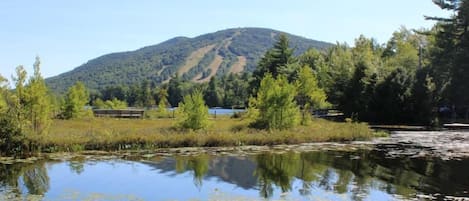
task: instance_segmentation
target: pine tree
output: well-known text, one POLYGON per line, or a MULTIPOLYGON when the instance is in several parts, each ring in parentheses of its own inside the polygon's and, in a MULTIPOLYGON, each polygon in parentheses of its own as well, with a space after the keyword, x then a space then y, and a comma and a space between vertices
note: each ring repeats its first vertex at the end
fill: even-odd
POLYGON ((289 40, 285 34, 281 34, 278 39, 273 48, 269 49, 261 59, 256 69, 253 73, 253 79, 251 83, 251 88, 254 95, 256 94, 260 83, 266 74, 270 74, 273 78, 277 78, 280 75, 287 77, 297 69, 293 68, 297 65, 291 65, 296 62, 296 58, 293 55, 293 50, 289 46, 289 40))
POLYGON ((204 98, 205 101, 209 107, 215 107, 220 106, 222 105, 221 101, 221 97, 219 91, 219 90, 216 77, 211 77, 210 81, 209 81, 207 90, 205 91, 204 98))

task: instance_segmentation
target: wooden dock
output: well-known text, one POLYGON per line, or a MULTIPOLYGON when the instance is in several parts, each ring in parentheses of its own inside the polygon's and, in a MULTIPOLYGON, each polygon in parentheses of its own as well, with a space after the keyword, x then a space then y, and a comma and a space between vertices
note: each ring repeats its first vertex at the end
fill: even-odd
POLYGON ((94 109, 93 112, 95 117, 101 117, 120 118, 143 118, 144 112, 144 110, 142 109, 94 109))

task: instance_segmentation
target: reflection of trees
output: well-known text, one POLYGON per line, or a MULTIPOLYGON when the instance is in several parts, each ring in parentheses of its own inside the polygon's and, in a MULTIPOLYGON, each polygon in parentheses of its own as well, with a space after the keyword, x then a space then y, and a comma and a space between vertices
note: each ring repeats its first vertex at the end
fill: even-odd
POLYGON ((245 189, 249 189, 256 185, 261 196, 265 198, 272 197, 275 189, 279 189, 283 192, 294 190, 292 186, 294 181, 298 182, 298 193, 305 196, 310 195, 314 189, 321 189, 339 194, 347 194, 351 200, 362 200, 367 197, 371 189, 375 189, 392 194, 397 194, 406 197, 415 197, 416 192, 421 192, 431 194, 438 193, 467 196, 464 187, 469 186, 469 171, 466 170, 469 165, 469 160, 453 161, 434 160, 427 158, 410 158, 406 157, 390 159, 385 157, 385 153, 381 153, 377 151, 360 150, 351 152, 345 151, 322 151, 297 153, 293 152, 283 153, 265 153, 240 160, 235 160, 229 157, 216 158, 205 155, 197 156, 176 156, 172 163, 165 164, 170 166, 169 170, 181 173, 189 171, 193 172, 195 185, 200 187, 204 178, 208 176, 221 178, 236 185, 243 183, 240 178, 248 178, 253 181, 245 189), (249 177, 254 174, 255 179, 249 177))
POLYGON ((176 157, 176 172, 180 173, 184 172, 188 170, 193 172, 195 186, 199 187, 202 185, 202 181, 204 177, 207 173, 209 169, 209 157, 206 155, 196 155, 198 156, 182 157, 176 157))
MULTIPOLYGON (((265 153, 258 155, 254 158, 257 164, 257 168, 254 175, 257 176, 260 195, 266 198, 271 197, 276 186, 283 192, 292 191, 292 182, 296 179, 300 179, 301 185, 299 191, 300 195, 306 195, 310 194, 312 189, 316 187, 329 191, 333 191, 340 194, 350 193, 353 200, 363 200, 369 193, 371 188, 379 189, 390 194, 397 194, 407 197, 411 197, 415 196, 417 190, 425 193, 450 192, 455 192, 449 188, 456 189, 462 182, 466 187, 469 182, 469 173, 462 170, 461 165, 447 165, 448 161, 440 161, 437 164, 435 161, 426 159, 411 159, 407 158, 387 159, 380 153, 363 150, 355 152, 335 151, 320 152, 298 153, 291 152, 283 154, 265 153), (435 178, 447 181, 443 186, 435 182, 435 178), (449 182, 448 178, 454 178, 458 183, 446 186, 449 182), (458 178, 454 177, 455 173, 463 176, 458 178)), ((469 167, 468 161, 465 167, 469 167)))
POLYGON ((42 165, 38 165, 31 168, 26 169, 23 174, 23 179, 24 183, 27 188, 29 193, 31 194, 38 195, 42 195, 46 193, 44 192, 47 192, 49 188, 49 178, 44 163, 42 165))
POLYGON ((260 192, 263 197, 270 197, 272 194, 272 184, 279 186, 283 192, 291 191, 291 180, 297 171, 298 167, 299 155, 291 152, 284 154, 261 154, 256 157, 257 167, 255 174, 258 178, 261 192, 260 192))
POLYGON ((44 162, 38 162, 33 164, 25 163, 19 163, 8 165, 4 164, 0 165, 0 186, 4 186, 13 189, 13 193, 21 194, 22 188, 19 183, 23 183, 27 190, 29 194, 42 195, 48 191, 50 187, 49 178, 46 167, 44 162))
POLYGON ((84 171, 84 169, 85 157, 77 157, 70 161, 69 161, 68 165, 69 165, 71 171, 74 172, 79 175, 80 174, 84 171))

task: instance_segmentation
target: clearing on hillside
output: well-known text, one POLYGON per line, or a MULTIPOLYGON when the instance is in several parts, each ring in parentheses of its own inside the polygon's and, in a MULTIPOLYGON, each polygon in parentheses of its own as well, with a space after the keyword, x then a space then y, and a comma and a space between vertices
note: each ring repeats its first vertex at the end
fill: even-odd
POLYGON ((247 61, 245 56, 237 56, 237 62, 232 65, 230 69, 229 73, 233 73, 236 74, 241 73, 244 69, 244 68, 246 65, 246 61, 247 61))
POLYGON ((178 74, 182 76, 183 74, 187 72, 192 68, 197 65, 204 56, 206 54, 210 51, 215 47, 215 44, 212 44, 198 49, 190 54, 186 61, 186 63, 178 70, 178 74))

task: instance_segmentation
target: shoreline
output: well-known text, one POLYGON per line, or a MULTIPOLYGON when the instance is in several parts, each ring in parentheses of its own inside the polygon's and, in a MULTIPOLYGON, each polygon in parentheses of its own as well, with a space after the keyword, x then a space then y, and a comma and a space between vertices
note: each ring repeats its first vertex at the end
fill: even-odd
POLYGON ((262 145, 219 146, 211 147, 186 147, 147 149, 133 150, 113 150, 109 151, 97 150, 86 150, 71 152, 38 153, 32 157, 16 159, 13 157, 0 157, 0 164, 8 164, 24 162, 29 163, 38 160, 71 160, 74 158, 81 157, 87 159, 115 159, 138 158, 142 160, 146 158, 158 157, 185 156, 193 156, 203 154, 221 156, 245 156, 254 155, 266 152, 282 154, 288 152, 336 151, 345 151, 350 152, 362 150, 372 150, 385 152, 387 158, 407 157, 414 158, 433 158, 441 160, 460 160, 469 158, 469 132, 441 131, 395 131, 388 137, 377 137, 370 140, 362 141, 332 142, 315 142, 292 144, 262 145), (457 139, 458 141, 449 145, 446 141, 457 139))

